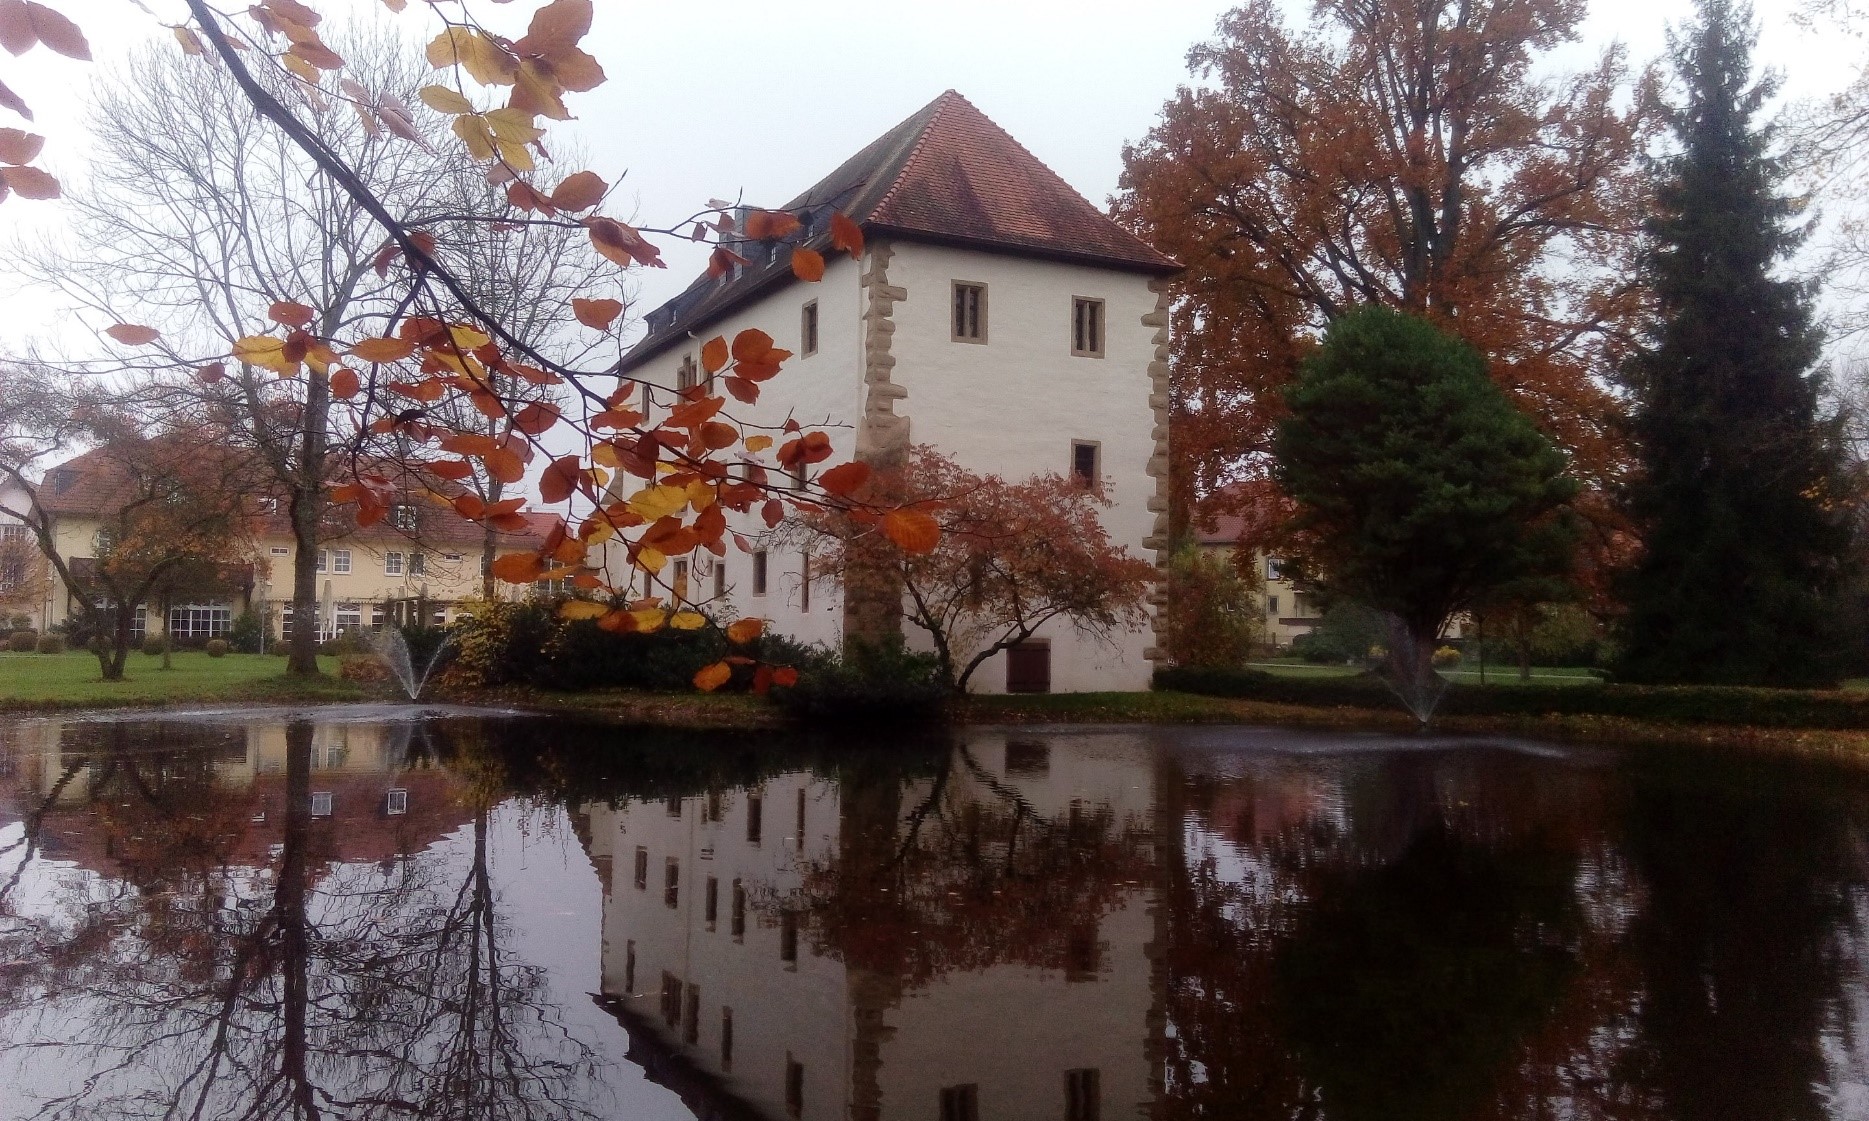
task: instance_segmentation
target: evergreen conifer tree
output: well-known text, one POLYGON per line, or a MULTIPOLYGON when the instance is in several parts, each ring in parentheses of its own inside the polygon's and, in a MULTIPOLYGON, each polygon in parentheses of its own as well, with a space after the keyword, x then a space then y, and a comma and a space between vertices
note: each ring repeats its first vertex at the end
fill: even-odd
POLYGON ((1771 154, 1772 128, 1757 121, 1772 81, 1753 79, 1751 53, 1756 37, 1750 8, 1733 0, 1700 0, 1697 21, 1673 38, 1671 54, 1687 100, 1670 115, 1680 150, 1662 165, 1645 265, 1656 313, 1644 348, 1628 366, 1642 470, 1627 492, 1628 507, 1646 548, 1626 584, 1620 676, 1632 681, 1815 685, 1835 680, 1839 649, 1831 604, 1849 534, 1841 500, 1842 447, 1835 426, 1820 416, 1822 339, 1812 313, 1813 286, 1773 275, 1805 237, 1796 202, 1780 191, 1784 172, 1771 154))

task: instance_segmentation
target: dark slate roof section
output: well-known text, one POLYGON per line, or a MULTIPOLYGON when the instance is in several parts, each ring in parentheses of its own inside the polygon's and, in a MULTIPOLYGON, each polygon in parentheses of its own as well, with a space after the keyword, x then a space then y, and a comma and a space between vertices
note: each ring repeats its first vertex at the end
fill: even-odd
MULTIPOLYGON (((857 153, 814 186, 786 204, 785 209, 804 214, 813 247, 824 248, 830 211, 841 210, 869 233, 1161 275, 1178 271, 1180 266, 1105 215, 957 92, 949 90, 857 153)), ((649 333, 623 358, 618 371, 628 372, 737 308, 793 280, 786 250, 755 259, 728 283, 703 274, 683 292, 648 314, 649 333)))

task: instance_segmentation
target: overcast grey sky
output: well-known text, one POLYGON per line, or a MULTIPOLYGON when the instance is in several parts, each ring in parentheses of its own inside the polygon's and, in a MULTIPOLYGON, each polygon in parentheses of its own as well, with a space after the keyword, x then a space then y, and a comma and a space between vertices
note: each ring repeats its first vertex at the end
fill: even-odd
MULTIPOLYGON (((940 4, 840 0, 647 2, 600 0, 589 46, 611 76, 605 87, 569 101, 579 119, 556 131, 582 141, 596 170, 614 182, 627 171, 618 207, 650 223, 679 219, 711 196, 780 203, 946 88, 958 89, 1094 202, 1103 203, 1118 183, 1122 145, 1145 134, 1163 101, 1187 78, 1185 55, 1229 5, 1219 0, 1077 0, 945 0, 940 4)), ((0 55, 0 77, 32 100, 49 143, 45 162, 60 175, 81 175, 84 139, 77 112, 94 69, 40 51, 16 60, 0 55)), ((1760 0, 1763 60, 1784 70, 1790 95, 1818 97, 1847 85, 1869 45, 1831 31, 1808 33, 1791 26, 1792 0, 1760 0)), ((1666 24, 1690 12, 1689 0, 1595 0, 1576 63, 1617 38, 1640 60, 1661 52, 1666 24)), ((53 0, 84 27, 104 68, 140 41, 169 35, 130 0, 53 0)), ((33 335, 88 336, 91 331, 27 299, 0 316, 0 347, 17 346, 33 335)), ((641 278, 639 312, 679 290, 702 264, 698 251, 677 248, 669 253, 670 270, 641 278)), ((51 205, 10 200, 0 207, 0 228, 57 221, 51 205)), ((378 0, 322 0, 321 10, 378 9, 378 0)), ((478 5, 494 17, 524 17, 531 4, 496 7, 478 5)), ((420 3, 399 18, 413 28, 427 27, 420 3)), ((175 15, 175 0, 143 0, 160 15, 175 15)))

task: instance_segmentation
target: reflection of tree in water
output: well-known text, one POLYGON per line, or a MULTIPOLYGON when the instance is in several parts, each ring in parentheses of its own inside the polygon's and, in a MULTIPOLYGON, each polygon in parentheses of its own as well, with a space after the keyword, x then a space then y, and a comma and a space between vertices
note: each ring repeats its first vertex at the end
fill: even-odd
POLYGON ((580 1097, 595 1062, 589 1049, 564 1030, 547 998, 542 970, 503 954, 509 933, 491 883, 487 847, 490 790, 474 787, 464 813, 473 822, 472 853, 465 859, 440 845, 383 867, 318 864, 310 820, 312 725, 289 726, 283 831, 275 858, 265 867, 244 867, 232 859, 252 803, 215 783, 203 753, 175 756, 108 749, 90 760, 101 831, 124 873, 122 881, 66 876, 54 908, 12 908, 0 957, 32 964, 7 976, 0 998, 1 1049, 45 1047, 84 1081, 73 1094, 44 1104, 42 1117, 144 1116, 557 1118, 588 1113, 580 1097))
POLYGON ((1855 1052, 1845 985, 1861 982, 1854 972, 1855 907, 1864 889, 1863 823, 1865 784, 1859 776, 1757 761, 1736 761, 1698 756, 1646 759, 1631 767, 1625 829, 1630 857, 1647 889, 1648 902, 1631 925, 1630 948, 1646 981, 1637 1039, 1618 1074, 1630 1097, 1681 1121, 1734 1118, 1799 1120, 1831 1117, 1826 1105, 1832 1077, 1823 1053, 1826 1034, 1855 1052))
MULTIPOLYGON (((1239 867, 1224 866, 1210 850, 1168 861, 1168 1035, 1162 1116, 1252 1118, 1468 1118, 1602 1115, 1552 1070, 1582 1069, 1596 1030, 1626 1004, 1626 979, 1613 966, 1613 918, 1624 894, 1596 841, 1590 804, 1602 791, 1536 779, 1510 765, 1477 769, 1404 757, 1370 768, 1347 768, 1343 819, 1286 805, 1277 822, 1228 819, 1252 803, 1253 777, 1218 782, 1168 769, 1157 787, 1184 801, 1175 811, 1202 834, 1230 836, 1239 867), (1597 988, 1581 983, 1593 971, 1597 988)), ((1266 804, 1279 804, 1286 776, 1274 776, 1264 791, 1266 804)))
POLYGON ((883 768, 845 773, 840 788, 842 811, 838 848, 828 859, 805 863, 800 888, 776 905, 802 912, 805 926, 823 953, 914 987, 947 972, 977 970, 1000 964, 1019 964, 1085 976, 1099 969, 1097 935, 1104 915, 1151 882, 1153 852, 1147 823, 1119 821, 1108 805, 1073 804, 1064 811, 1048 815, 983 767, 965 747, 955 749, 924 784, 883 768))

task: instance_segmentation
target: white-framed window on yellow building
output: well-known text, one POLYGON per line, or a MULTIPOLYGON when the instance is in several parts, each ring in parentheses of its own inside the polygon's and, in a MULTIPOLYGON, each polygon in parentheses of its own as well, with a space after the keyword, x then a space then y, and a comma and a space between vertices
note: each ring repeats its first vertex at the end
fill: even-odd
POLYGON ((390 551, 385 554, 384 567, 385 574, 389 576, 403 576, 405 556, 401 551, 390 551))

